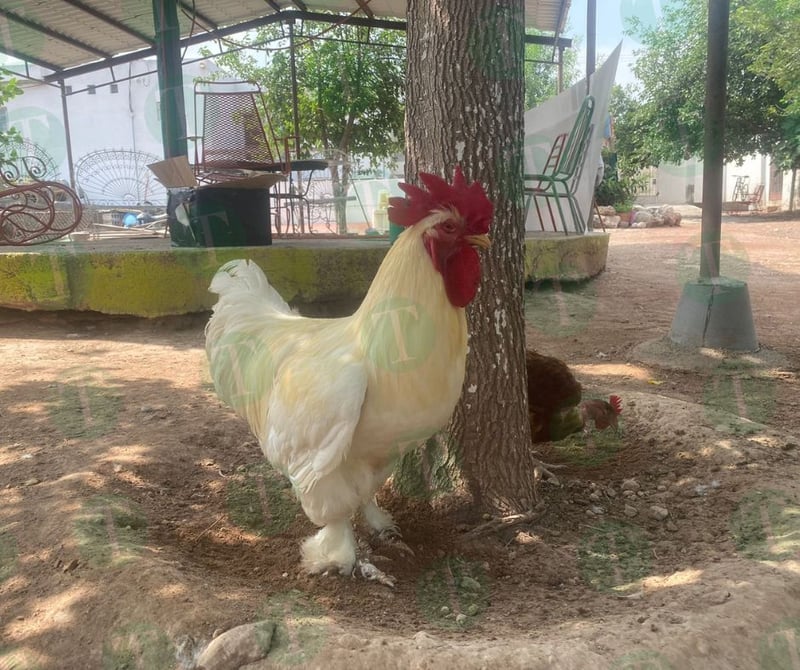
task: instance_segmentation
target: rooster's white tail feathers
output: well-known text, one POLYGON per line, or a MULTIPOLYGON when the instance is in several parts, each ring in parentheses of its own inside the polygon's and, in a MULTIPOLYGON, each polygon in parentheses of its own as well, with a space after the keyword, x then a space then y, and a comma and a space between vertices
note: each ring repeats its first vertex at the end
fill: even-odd
POLYGON ((244 299, 252 304, 253 301, 264 302, 270 307, 280 312, 287 314, 291 314, 291 308, 269 283, 265 275, 257 264, 249 260, 238 259, 226 263, 217 271, 209 287, 209 291, 220 295, 220 303, 244 299))

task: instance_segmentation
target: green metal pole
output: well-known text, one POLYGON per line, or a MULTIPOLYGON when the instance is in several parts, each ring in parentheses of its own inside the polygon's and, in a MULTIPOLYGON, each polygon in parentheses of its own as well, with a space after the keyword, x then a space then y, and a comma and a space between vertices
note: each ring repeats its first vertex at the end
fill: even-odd
POLYGON ((720 277, 721 218, 722 214, 724 149, 729 14, 730 0, 709 0, 708 7, 707 70, 705 107, 702 214, 701 235, 700 277, 704 279, 720 277))
POLYGON ((157 57, 157 65, 160 96, 160 106, 162 137, 165 158, 188 155, 185 107, 184 103, 180 35, 176 0, 153 0, 153 12, 157 57))

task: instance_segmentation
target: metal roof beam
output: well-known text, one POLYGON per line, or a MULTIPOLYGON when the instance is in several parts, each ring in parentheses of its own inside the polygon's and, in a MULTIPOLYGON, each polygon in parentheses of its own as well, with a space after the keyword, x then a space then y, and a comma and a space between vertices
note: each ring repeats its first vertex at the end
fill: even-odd
POLYGON ((364 13, 368 18, 372 19, 374 18, 374 14, 365 0, 356 0, 359 7, 364 13))
MULTIPOLYGON (((282 21, 298 20, 298 19, 328 23, 339 23, 346 19, 347 24, 405 31, 407 25, 405 21, 382 19, 370 19, 366 17, 350 16, 290 10, 279 12, 242 23, 205 32, 185 38, 181 42, 182 47, 194 45, 282 21)), ((49 66, 45 67, 57 71, 45 77, 46 81, 60 80, 84 74, 108 67, 112 67, 156 55, 155 47, 150 47, 107 59, 103 63, 96 62, 65 69, 49 66)), ((525 41, 529 43, 551 45, 567 48, 572 48, 572 40, 567 38, 556 38, 538 35, 525 35, 525 41)))
POLYGON ((99 57, 104 58, 112 57, 110 53, 106 52, 68 36, 34 22, 5 9, 0 9, 0 16, 3 16, 10 21, 15 22, 35 32, 42 34, 99 57))
MULTIPOLYGON (((1 52, 27 63, 33 64, 57 72, 61 70, 60 66, 50 62, 23 53, 17 50, 3 46, 1 52)), ((8 66, 4 68, 13 72, 15 71, 8 66)), ((47 77, 53 75, 46 75, 44 82, 47 77)))
POLYGON ((183 11, 191 16, 195 17, 209 29, 214 30, 218 29, 220 27, 214 21, 194 7, 194 3, 191 4, 181 0, 178 4, 183 11))
POLYGON ((146 34, 136 30, 88 5, 78 0, 62 0, 62 1, 114 28, 149 45, 155 44, 154 39, 146 34))
POLYGON ((572 39, 568 38, 554 37, 539 35, 532 35, 526 34, 524 39, 526 43, 536 44, 564 48, 572 48, 572 39))

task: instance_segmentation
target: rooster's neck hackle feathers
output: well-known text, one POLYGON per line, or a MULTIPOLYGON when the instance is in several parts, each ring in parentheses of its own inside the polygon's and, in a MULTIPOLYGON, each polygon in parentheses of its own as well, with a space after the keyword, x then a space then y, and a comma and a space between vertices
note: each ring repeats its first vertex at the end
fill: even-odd
POLYGON ((452 312, 457 312, 449 301, 445 292, 442 275, 436 271, 422 241, 424 232, 428 222, 443 218, 443 213, 428 214, 429 221, 418 227, 412 227, 404 231, 391 246, 379 268, 361 305, 354 316, 354 324, 360 329, 366 326, 365 321, 374 319, 375 311, 382 309, 387 300, 394 301, 398 299, 416 305, 426 313, 441 318, 452 312))

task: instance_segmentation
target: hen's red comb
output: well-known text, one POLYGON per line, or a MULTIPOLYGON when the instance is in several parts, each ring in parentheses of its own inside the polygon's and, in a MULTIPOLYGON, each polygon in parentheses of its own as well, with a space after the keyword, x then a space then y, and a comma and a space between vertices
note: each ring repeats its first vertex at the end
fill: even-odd
POLYGON ((452 184, 448 184, 444 179, 429 173, 419 173, 419 178, 426 189, 402 182, 398 185, 407 197, 393 197, 389 199, 388 217, 391 222, 404 227, 412 226, 436 210, 455 209, 466 222, 466 234, 472 235, 488 233, 493 214, 493 206, 486 196, 483 187, 477 182, 468 185, 458 164, 455 169, 452 184))
POLYGON ((610 403, 616 414, 621 414, 622 410, 622 405, 621 398, 616 395, 611 395, 609 398, 610 403))

